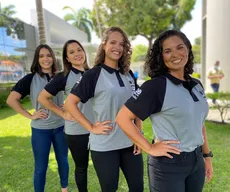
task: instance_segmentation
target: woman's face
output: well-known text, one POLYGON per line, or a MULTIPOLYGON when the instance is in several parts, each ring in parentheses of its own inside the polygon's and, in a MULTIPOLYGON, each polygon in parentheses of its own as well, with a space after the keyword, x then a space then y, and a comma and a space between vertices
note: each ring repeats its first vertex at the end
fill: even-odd
POLYGON ((46 70, 51 70, 52 68, 53 62, 53 58, 49 50, 45 48, 41 48, 39 54, 39 63, 43 71, 46 70))
POLYGON ((67 47, 67 58, 66 58, 68 61, 69 62, 74 66, 80 66, 82 67, 85 62, 85 57, 86 59, 85 53, 81 47, 80 47, 78 43, 75 42, 70 44, 67 47))
POLYGON ((124 39, 123 35, 119 32, 112 32, 108 35, 108 39, 107 41, 103 47, 103 48, 105 52, 105 61, 114 61, 118 62, 118 60, 122 57, 124 49, 124 39))
POLYGON ((184 71, 184 66, 187 64, 188 60, 188 49, 181 38, 177 36, 172 36, 164 40, 162 44, 163 48, 162 57, 163 55, 164 64, 168 67, 170 71, 184 71))

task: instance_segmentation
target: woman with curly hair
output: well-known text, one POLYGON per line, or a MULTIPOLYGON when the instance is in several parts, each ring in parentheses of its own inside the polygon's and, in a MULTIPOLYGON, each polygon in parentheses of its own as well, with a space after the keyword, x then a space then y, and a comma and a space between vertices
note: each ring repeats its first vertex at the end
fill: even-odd
POLYGON ((204 122, 208 112, 208 106, 203 87, 199 81, 191 77, 193 70, 193 56, 191 44, 185 35, 181 32, 174 30, 168 30, 161 34, 155 41, 147 56, 145 68, 149 75, 152 79, 144 83, 123 106, 117 115, 116 122, 120 126, 133 142, 149 154, 148 160, 149 186, 151 192, 166 192, 170 191, 183 192, 201 192, 203 187, 206 173, 207 181, 212 180, 212 164, 211 160, 212 154, 208 146, 208 142, 204 122), (154 134, 156 139, 156 143, 151 144, 137 131, 133 121, 137 117, 144 121, 149 116, 154 134))
MULTIPOLYGON (((132 141, 128 138, 115 122, 116 114, 135 90, 137 86, 130 68, 131 46, 127 36, 122 29, 115 27, 111 27, 105 31, 102 41, 97 53, 95 61, 95 66, 84 74, 78 86, 73 88, 65 103, 65 108, 73 117, 80 124, 88 130, 90 131, 90 144, 91 154, 94 165, 100 184, 102 192, 114 192, 118 189, 119 171, 119 167, 122 170, 129 186, 129 191, 135 192, 139 192, 143 191, 143 162, 140 149, 134 146, 132 141), (90 98, 91 100, 94 114, 96 122, 93 125, 80 111, 76 104, 80 102, 86 103, 90 98)), ((135 121, 140 132, 142 125, 140 119, 136 118, 135 121)))

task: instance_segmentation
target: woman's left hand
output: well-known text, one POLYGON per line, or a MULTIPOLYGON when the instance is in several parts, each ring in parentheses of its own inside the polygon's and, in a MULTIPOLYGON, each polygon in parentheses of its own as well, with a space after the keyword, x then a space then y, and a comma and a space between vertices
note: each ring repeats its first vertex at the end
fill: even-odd
POLYGON ((205 164, 205 168, 206 182, 210 182, 213 176, 213 169, 212 164, 211 157, 206 157, 205 159, 204 157, 205 164))
POLYGON ((134 144, 134 148, 133 153, 134 155, 138 155, 142 153, 142 149, 138 147, 138 146, 134 144))

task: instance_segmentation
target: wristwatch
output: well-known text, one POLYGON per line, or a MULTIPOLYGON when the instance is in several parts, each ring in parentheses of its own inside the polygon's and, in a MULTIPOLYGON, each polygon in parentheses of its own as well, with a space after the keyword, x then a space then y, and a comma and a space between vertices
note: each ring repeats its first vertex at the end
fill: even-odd
POLYGON ((209 157, 213 157, 213 153, 210 151, 209 153, 205 154, 203 154, 203 156, 204 158, 209 157))

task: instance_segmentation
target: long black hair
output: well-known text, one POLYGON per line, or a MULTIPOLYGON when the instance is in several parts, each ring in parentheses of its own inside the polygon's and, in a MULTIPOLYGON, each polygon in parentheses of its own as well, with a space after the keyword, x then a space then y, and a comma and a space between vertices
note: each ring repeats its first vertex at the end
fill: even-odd
POLYGON ((165 65, 162 54, 163 52, 163 45, 162 45, 165 40, 172 36, 176 36, 180 38, 183 41, 187 48, 189 53, 188 56, 188 61, 185 66, 184 69, 184 74, 186 78, 188 75, 193 73, 193 60, 194 58, 191 44, 189 40, 184 33, 181 32, 176 30, 168 30, 160 34, 160 35, 154 42, 151 48, 149 49, 144 66, 144 69, 147 74, 152 78, 155 76, 163 75, 169 71, 168 67, 165 65))
POLYGON ((55 57, 55 55, 52 49, 46 44, 42 44, 40 45, 36 48, 32 64, 30 70, 33 73, 37 73, 41 76, 44 76, 44 72, 43 74, 42 69, 39 63, 39 54, 41 49, 44 48, 48 50, 49 50, 50 53, 52 57, 53 61, 52 69, 50 70, 52 70, 52 74, 54 75, 57 69, 57 61, 55 57))

